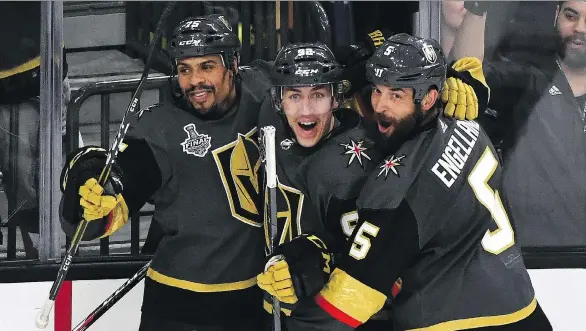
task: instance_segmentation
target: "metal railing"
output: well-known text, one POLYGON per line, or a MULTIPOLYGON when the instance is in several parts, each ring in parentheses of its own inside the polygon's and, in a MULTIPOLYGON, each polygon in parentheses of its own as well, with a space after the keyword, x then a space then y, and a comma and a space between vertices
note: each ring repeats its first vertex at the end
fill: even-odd
MULTIPOLYGON (((100 95, 100 145, 107 149, 110 147, 110 134, 111 114, 110 97, 112 94, 130 92, 134 91, 138 85, 140 78, 135 78, 131 79, 116 80, 92 83, 84 86, 78 90, 72 93, 71 101, 68 106, 67 127, 67 133, 65 141, 65 152, 70 153, 79 147, 79 135, 80 121, 79 116, 80 110, 85 101, 89 98, 96 95, 100 95)), ((130 220, 130 255, 138 255, 140 252, 140 234, 139 229, 140 217, 152 215, 153 211, 141 211, 131 215, 130 220)), ((159 76, 155 77, 149 77, 145 83, 145 90, 158 90, 159 94, 159 102, 163 102, 166 98, 170 97, 168 80, 169 76, 159 76)), ((100 256, 106 256, 110 254, 110 242, 109 238, 104 238, 100 240, 100 256)), ((70 241, 68 237, 66 241, 66 246, 69 246, 70 241)), ((140 104, 136 107, 140 109, 140 104)))
MULTIPOLYGON (((241 64, 245 65, 255 59, 273 60, 280 48, 290 42, 300 42, 321 41, 332 47, 332 33, 327 13, 318 1, 279 1, 217 1, 179 2, 167 23, 167 27, 162 37, 161 48, 165 50, 167 42, 171 37, 174 26, 187 17, 212 14, 223 14, 232 26, 233 31, 237 31, 242 45, 241 64)), ((166 2, 126 2, 126 24, 127 48, 141 58, 146 58, 149 44, 155 29, 156 23, 162 12, 166 2)), ((155 57, 153 68, 159 71, 168 73, 169 67, 169 59, 160 51, 155 57)))

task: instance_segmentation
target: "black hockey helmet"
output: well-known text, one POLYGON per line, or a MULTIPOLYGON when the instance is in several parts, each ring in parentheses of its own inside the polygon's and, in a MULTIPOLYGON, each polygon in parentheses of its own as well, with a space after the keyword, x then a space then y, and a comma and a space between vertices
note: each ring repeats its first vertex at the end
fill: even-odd
POLYGON ((188 18, 182 21, 175 27, 169 47, 170 57, 174 60, 187 57, 193 57, 217 54, 221 56, 226 68, 233 70, 234 59, 238 58, 241 46, 237 35, 232 30, 231 26, 223 15, 215 14, 195 17, 188 18))
POLYGON ((432 39, 417 38, 401 32, 391 37, 384 42, 367 62, 366 67, 366 77, 371 83, 401 88, 414 88, 414 101, 418 104, 432 86, 441 92, 446 76, 447 66, 444 54, 438 42, 432 39))
POLYGON ((277 55, 270 72, 270 77, 272 85, 271 94, 276 107, 279 111, 281 108, 282 88, 289 86, 310 86, 330 84, 332 88, 332 96, 340 103, 343 95, 342 74, 342 67, 336 60, 332 52, 324 43, 318 42, 305 42, 299 43, 289 44, 282 48, 277 55))

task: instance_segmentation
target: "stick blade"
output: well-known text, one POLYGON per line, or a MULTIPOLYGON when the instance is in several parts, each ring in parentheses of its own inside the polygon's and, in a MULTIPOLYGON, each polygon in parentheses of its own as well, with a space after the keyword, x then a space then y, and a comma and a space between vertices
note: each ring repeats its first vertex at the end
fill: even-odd
POLYGON ((54 305, 54 300, 49 299, 48 298, 39 312, 37 314, 35 324, 38 329, 45 329, 47 326, 49 322, 49 316, 51 312, 54 305))

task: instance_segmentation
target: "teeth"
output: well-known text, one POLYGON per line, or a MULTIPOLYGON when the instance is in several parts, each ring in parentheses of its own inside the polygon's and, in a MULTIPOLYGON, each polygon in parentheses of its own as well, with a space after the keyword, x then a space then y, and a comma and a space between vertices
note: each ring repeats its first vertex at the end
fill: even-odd
POLYGON ((312 125, 316 123, 317 122, 300 122, 300 124, 310 126, 308 125, 312 125))
POLYGON ((204 96, 207 92, 203 91, 205 92, 201 92, 194 94, 198 97, 204 96))

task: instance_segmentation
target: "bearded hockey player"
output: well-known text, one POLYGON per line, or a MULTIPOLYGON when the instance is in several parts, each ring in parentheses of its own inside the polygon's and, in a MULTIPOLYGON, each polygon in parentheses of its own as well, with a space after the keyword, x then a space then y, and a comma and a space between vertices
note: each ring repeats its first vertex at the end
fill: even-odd
MULTIPOLYGON (((287 241, 282 240, 274 253, 267 271, 257 277, 259 286, 283 302, 285 315, 290 315, 298 300, 309 299, 321 289, 335 265, 336 256, 348 249, 347 238, 351 236, 358 218, 356 211, 356 200, 368 175, 377 168, 383 156, 375 147, 376 127, 369 129, 354 110, 337 108, 342 98, 341 68, 326 45, 319 43, 301 43, 288 45, 279 52, 271 70, 273 108, 279 113, 264 104, 260 120, 276 123, 280 146, 277 150, 277 159, 281 171, 278 175, 296 186, 309 205, 297 214, 296 227, 285 225, 286 229, 294 228, 304 234, 296 238, 289 229, 287 241), (307 232, 318 229, 321 223, 325 232, 317 233, 307 232), (306 210, 313 204, 316 212, 306 210), (311 219, 317 214, 318 220, 311 219)), ((359 329, 364 330, 392 330, 392 324, 387 316, 391 313, 383 309, 359 329)), ((396 283, 392 290, 396 295, 401 288, 396 283)))
POLYGON ((256 285, 256 276, 264 263, 261 189, 258 174, 260 163, 256 127, 262 96, 269 96, 267 80, 252 68, 244 70, 238 67, 240 43, 223 16, 213 15, 183 20, 175 29, 169 49, 174 62, 173 89, 174 103, 158 105, 143 112, 139 120, 130 129, 106 187, 98 186, 97 179, 105 161, 105 150, 94 147, 81 149, 69 157, 62 176, 62 219, 66 233, 71 234, 82 216, 90 222, 85 239, 108 236, 127 222, 129 212, 138 211, 151 196, 155 205, 154 218, 158 220, 164 231, 164 236, 157 249, 145 282, 140 330, 208 330, 221 331, 243 330, 257 331, 263 329, 262 293, 256 285))
POLYGON ((499 196, 498 188, 501 172, 494 149, 486 135, 477 123, 439 117, 438 96, 446 76, 446 62, 437 41, 398 34, 385 41, 367 63, 367 78, 374 85, 371 101, 380 134, 385 140, 386 157, 368 178, 357 202, 359 218, 346 258, 341 260, 326 285, 314 299, 318 306, 299 305, 292 314, 290 330, 352 330, 365 322, 382 307, 391 294, 391 282, 401 276, 402 289, 392 302, 396 330, 455 330, 470 329, 495 330, 552 330, 548 320, 538 304, 519 249, 515 244, 513 230, 499 196))

